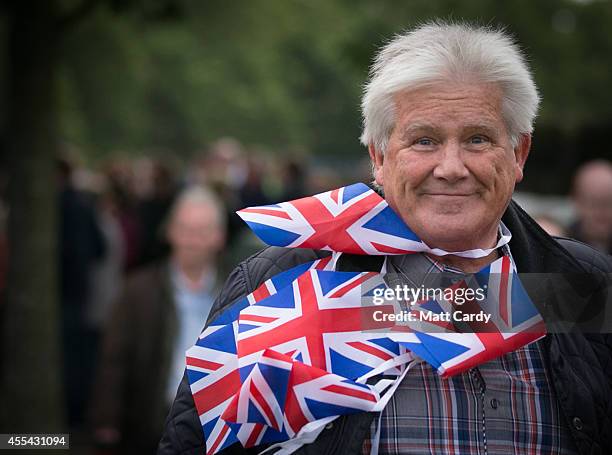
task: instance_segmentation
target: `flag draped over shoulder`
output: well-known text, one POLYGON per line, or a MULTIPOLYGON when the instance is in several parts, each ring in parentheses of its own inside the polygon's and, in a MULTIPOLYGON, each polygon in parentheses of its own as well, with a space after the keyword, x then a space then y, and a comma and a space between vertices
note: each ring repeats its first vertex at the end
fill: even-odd
MULTIPOLYGON (((456 308, 452 299, 439 298, 420 302, 408 311, 421 323, 399 322, 386 316, 396 314, 402 307, 402 301, 375 302, 373 296, 389 289, 382 274, 373 272, 337 272, 332 256, 292 268, 271 278, 216 317, 187 352, 186 371, 206 441, 207 454, 213 454, 235 443, 248 447, 283 442, 286 454, 317 436, 324 425, 338 416, 352 413, 381 411, 406 373, 415 362, 426 361, 444 377, 456 374, 541 338, 545 333, 543 320, 522 286, 508 256, 500 258, 475 275, 474 279, 452 285, 486 289, 486 300, 468 300, 461 310, 472 315, 482 310, 494 316, 488 322, 472 321, 468 323, 470 330, 460 332, 453 324, 436 324, 433 331, 421 321, 435 318, 419 316, 441 314, 456 308)), ((424 244, 378 194, 361 183, 317 195, 279 204, 243 209, 238 213, 264 242, 277 246, 331 250, 335 253, 366 254, 407 254, 427 251, 436 254, 450 254, 424 244)), ((457 253, 466 257, 481 257, 493 250, 472 250, 457 253)))
POLYGON ((268 245, 292 248, 306 248, 352 254, 371 255, 386 255, 407 254, 419 252, 430 252, 437 255, 451 254, 471 258, 484 257, 510 240, 509 236, 502 236, 494 248, 451 252, 427 246, 402 220, 392 209, 383 198, 362 182, 312 196, 272 205, 245 208, 236 212, 259 238, 268 245))

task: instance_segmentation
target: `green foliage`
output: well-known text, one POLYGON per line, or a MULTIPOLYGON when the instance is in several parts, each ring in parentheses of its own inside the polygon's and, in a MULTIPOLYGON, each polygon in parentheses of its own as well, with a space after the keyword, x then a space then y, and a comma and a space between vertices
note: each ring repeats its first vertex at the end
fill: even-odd
POLYGON ((62 131, 65 138, 98 157, 116 150, 138 151, 149 148, 171 149, 184 157, 220 136, 233 136, 249 144, 281 150, 296 147, 327 155, 359 154, 358 138, 360 130, 359 97, 374 50, 393 34, 419 22, 439 17, 506 26, 527 51, 544 99, 538 127, 557 129, 562 134, 569 134, 590 125, 609 124, 612 117, 612 95, 608 88, 609 71, 612 66, 611 3, 602 1, 516 1, 388 0, 384 1, 348 0, 275 1, 271 0, 221 2, 217 1, 131 2, 129 9, 99 8, 66 37, 62 55, 62 131))

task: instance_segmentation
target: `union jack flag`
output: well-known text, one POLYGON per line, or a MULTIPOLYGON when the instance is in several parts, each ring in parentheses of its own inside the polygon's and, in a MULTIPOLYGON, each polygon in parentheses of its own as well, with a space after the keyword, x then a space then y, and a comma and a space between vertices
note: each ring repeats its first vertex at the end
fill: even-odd
POLYGON ((234 399, 226 409, 222 416, 226 421, 244 423, 258 422, 284 432, 291 438, 307 423, 327 417, 372 410, 381 398, 375 387, 354 382, 345 378, 294 360, 290 357, 271 350, 265 350, 234 399))
POLYGON ((365 255, 406 254, 429 249, 388 205, 384 199, 363 183, 357 183, 352 185, 304 198, 272 205, 245 208, 237 212, 259 238, 268 245, 296 248, 307 248, 365 255))
POLYGON ((316 261, 303 264, 281 273, 264 282, 253 292, 234 304, 215 319, 200 335, 195 345, 186 352, 186 372, 206 440, 207 454, 213 454, 239 441, 243 441, 251 446, 266 442, 274 442, 285 437, 260 424, 228 425, 219 417, 232 399, 235 392, 241 385, 236 347, 237 319, 241 310, 266 298, 289 285, 299 276, 311 268, 325 270, 331 267, 331 256, 316 261))
MULTIPOLYGON (((380 334, 363 332, 372 329, 386 329, 394 326, 393 322, 376 323, 372 311, 390 310, 384 306, 364 306, 363 295, 384 283, 380 274, 323 271, 311 269, 296 279, 292 285, 279 290, 276 294, 242 310, 238 318, 237 349, 242 386, 223 417, 235 422, 264 424, 292 437, 307 423, 326 417, 372 409, 380 400, 376 386, 367 386, 353 381, 407 352, 398 343, 380 334)), ((399 375, 399 364, 382 369, 381 373, 399 375)), ((417 341, 413 334, 404 334, 409 340, 417 341)), ((250 442, 240 440, 246 448, 250 442)))
MULTIPOLYGON (((291 359, 295 379, 303 364, 314 369, 331 375, 324 382, 339 377, 352 382, 321 391, 323 397, 330 397, 332 389, 336 388, 336 403, 328 403, 327 409, 341 410, 340 404, 352 399, 349 394, 342 401, 338 393, 342 390, 349 393, 351 388, 361 388, 352 381, 406 352, 399 344, 379 334, 367 334, 362 331, 373 326, 371 308, 362 307, 362 295, 372 288, 381 285, 382 279, 378 273, 356 273, 324 271, 313 267, 301 266, 298 270, 307 270, 290 284, 286 285, 291 277, 274 278, 253 294, 263 298, 257 302, 250 296, 237 305, 242 309, 237 315, 234 308, 228 310, 232 316, 222 315, 203 332, 195 346, 187 352, 187 372, 195 402, 207 441, 207 453, 214 453, 238 441, 245 447, 287 439, 313 418, 322 415, 322 406, 299 410, 294 404, 289 407, 291 419, 279 430, 271 422, 278 424, 278 413, 262 414, 272 419, 266 422, 256 419, 246 422, 234 418, 238 425, 225 421, 221 416, 245 384, 253 384, 252 373, 261 360, 262 354, 272 348, 279 354, 291 359), (227 322, 236 316, 238 320, 226 325, 216 324, 220 320, 227 322)), ((289 397, 297 396, 297 390, 313 390, 304 386, 288 393, 289 397)), ((384 371, 390 374, 398 374, 397 364, 384 371)), ((379 328, 390 327, 392 323, 374 325, 379 328)), ((302 385, 294 379, 291 388, 302 385)), ((263 376, 258 376, 258 383, 261 387, 263 376)))
POLYGON ((251 367, 264 350, 269 349, 288 355, 296 360, 328 372, 338 374, 350 379, 355 379, 392 357, 399 354, 399 347, 383 335, 366 332, 376 329, 390 329, 395 323, 388 321, 376 322, 373 316, 374 311, 392 312, 392 305, 372 306, 364 305, 363 295, 384 283, 380 274, 373 272, 362 273, 309 270, 296 279, 292 285, 282 289, 276 294, 241 311, 238 320, 237 349, 242 379, 246 378, 251 367))
MULTIPOLYGON (((486 290, 485 300, 469 299, 459 307, 445 300, 430 300, 416 307, 412 311, 437 313, 450 312, 460 309, 463 314, 476 314, 482 311, 491 316, 489 321, 467 321, 467 329, 459 332, 457 324, 440 323, 432 325, 433 331, 423 332, 423 323, 407 324, 409 330, 413 331, 418 339, 418 343, 400 342, 407 348, 436 368, 441 376, 448 377, 462 372, 533 342, 545 336, 546 332, 545 322, 520 282, 510 256, 505 255, 474 275, 475 281, 474 285, 486 290)), ((453 286, 454 289, 469 286, 464 281, 453 286)))

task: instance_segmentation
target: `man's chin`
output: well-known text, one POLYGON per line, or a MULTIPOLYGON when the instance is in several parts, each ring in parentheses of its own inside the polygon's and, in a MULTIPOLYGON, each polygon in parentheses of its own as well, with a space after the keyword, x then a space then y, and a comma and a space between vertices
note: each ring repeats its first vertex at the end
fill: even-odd
POLYGON ((449 251, 460 251, 482 247, 479 245, 484 239, 480 239, 480 233, 482 226, 478 226, 471 223, 466 223, 465 214, 461 214, 461 216, 433 216, 419 223, 419 228, 413 229, 418 236, 430 247, 439 248, 449 251))
POLYGON ((463 232, 445 232, 444 234, 436 235, 438 233, 435 233, 423 239, 428 246, 432 248, 439 248, 448 251, 462 251, 477 248, 479 247, 477 240, 473 238, 473 235, 469 235, 463 232))
POLYGON ((430 217, 438 217, 445 219, 449 222, 455 221, 454 218, 463 219, 465 218, 467 214, 473 214, 476 210, 480 209, 478 202, 473 196, 431 196, 428 204, 424 206, 424 213, 428 213, 430 217))

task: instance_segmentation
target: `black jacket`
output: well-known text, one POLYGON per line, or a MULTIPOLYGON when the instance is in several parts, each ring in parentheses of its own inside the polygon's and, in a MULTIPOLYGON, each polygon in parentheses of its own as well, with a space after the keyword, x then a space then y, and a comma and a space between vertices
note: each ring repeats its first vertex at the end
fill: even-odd
MULTIPOLYGON (((548 370, 559 402, 561 412, 581 454, 602 454, 612 448, 612 334, 566 334, 550 333, 542 341, 548 370)), ((605 288, 602 284, 612 271, 612 259, 581 243, 568 239, 552 239, 518 206, 512 201, 502 219, 512 234, 510 248, 518 270, 522 273, 556 273, 579 277, 584 289, 605 288)), ((325 256, 327 252, 294 249, 268 248, 243 262, 231 273, 214 306, 209 321, 233 303, 252 291, 261 283, 272 276, 299 264, 325 256)), ((186 378, 184 378, 166 422, 166 426, 158 451, 159 455, 192 455, 205 453, 205 446, 201 428, 186 378)), ((372 413, 361 413, 341 417, 326 427, 316 441, 299 449, 298 454, 361 454, 363 441, 368 434, 373 417, 372 413)), ((376 257, 343 255, 337 270, 379 270, 382 258, 376 257)), ((534 296, 527 286, 528 291, 541 312, 546 313, 548 302, 552 304, 556 299, 546 299, 546 289, 538 289, 532 292, 542 294, 534 296)), ((246 450, 235 444, 222 453, 230 454, 257 453, 262 449, 246 450)), ((598 300, 605 299, 605 294, 599 294, 598 300)))

